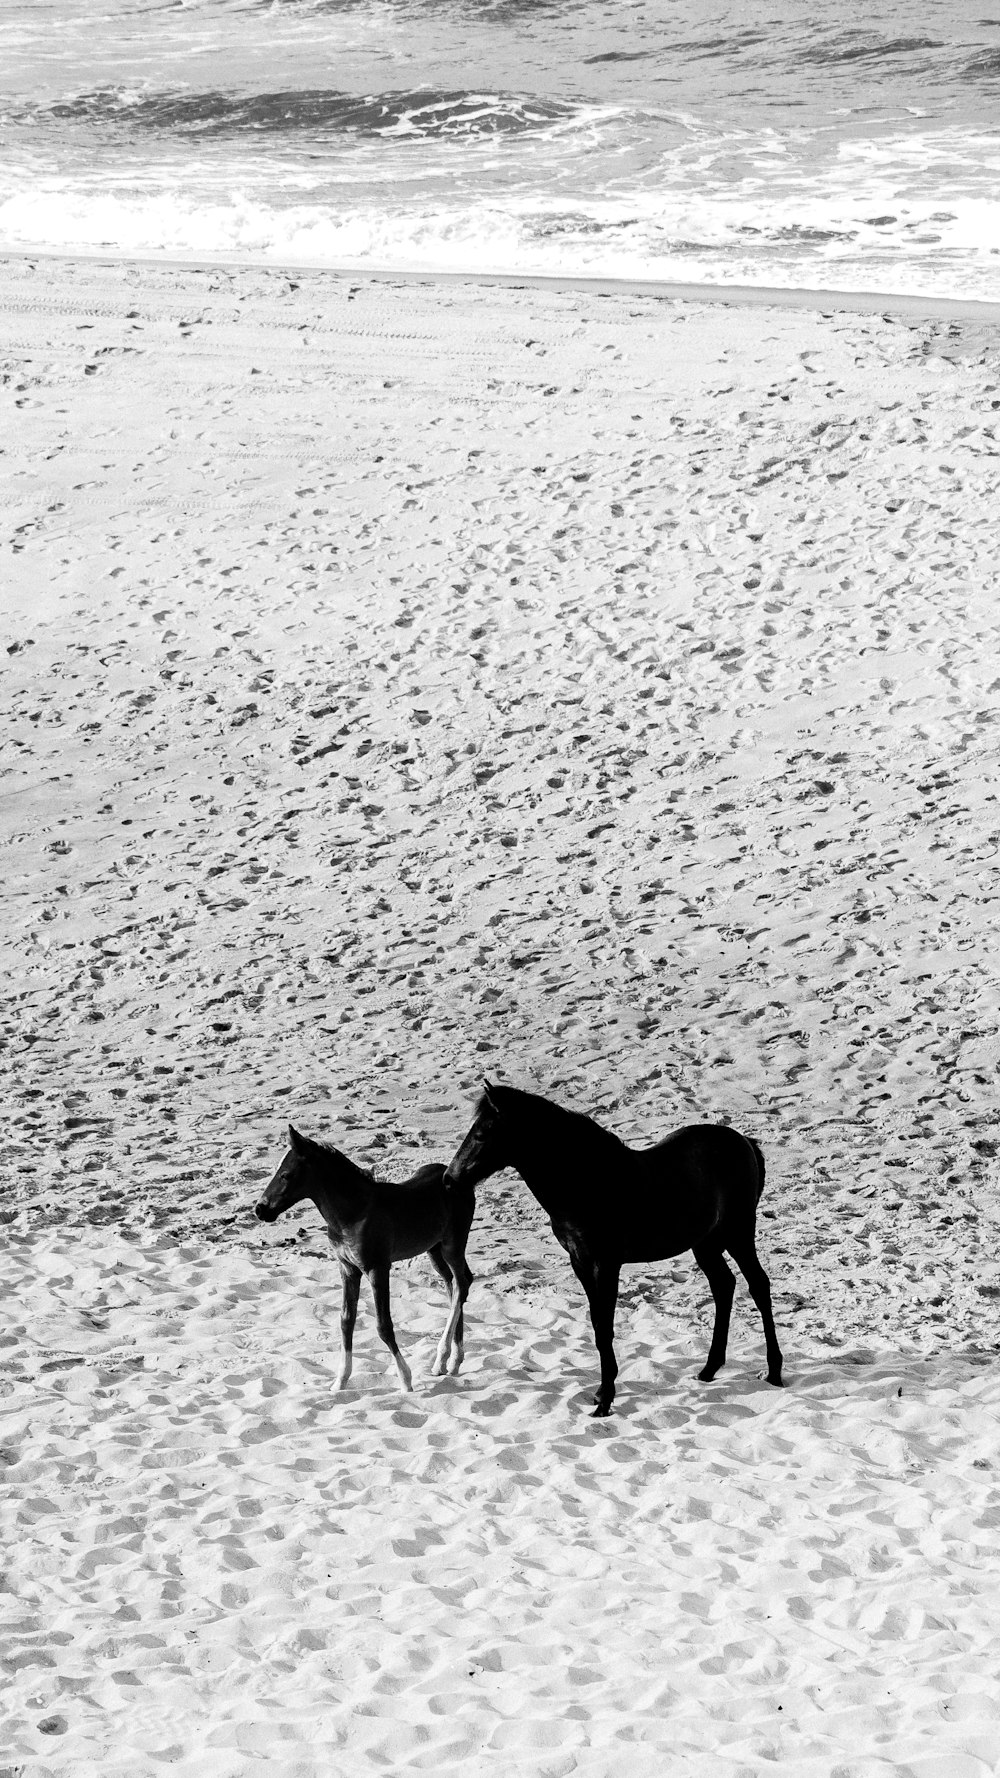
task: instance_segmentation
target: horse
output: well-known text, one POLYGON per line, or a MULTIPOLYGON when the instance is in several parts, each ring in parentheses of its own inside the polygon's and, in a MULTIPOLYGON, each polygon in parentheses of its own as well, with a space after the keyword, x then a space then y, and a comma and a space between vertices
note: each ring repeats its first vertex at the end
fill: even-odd
POLYGON ((367 1275, 374 1299, 378 1333, 391 1352, 404 1388, 412 1391, 412 1374, 397 1344, 390 1311, 389 1276, 392 1263, 426 1252, 450 1292, 449 1316, 437 1350, 432 1374, 457 1374, 464 1355, 464 1306, 473 1278, 464 1254, 475 1208, 475 1190, 467 1184, 446 1188, 443 1165, 427 1165, 401 1184, 382 1183, 332 1146, 311 1140, 289 1125, 289 1149, 254 1209, 258 1220, 271 1223, 285 1210, 307 1198, 313 1201, 327 1225, 328 1238, 340 1265, 343 1284, 341 1319, 342 1355, 335 1388, 345 1389, 352 1372, 353 1335, 362 1273, 367 1275))
POLYGON ((508 1165, 517 1171, 544 1210, 587 1295, 601 1372, 594 1417, 608 1416, 615 1394, 614 1319, 621 1265, 670 1258, 690 1249, 710 1284, 715 1306, 714 1331, 700 1381, 711 1381, 724 1363, 735 1280, 723 1254, 728 1251, 741 1270, 763 1321, 769 1384, 782 1386, 782 1357, 773 1322, 769 1280, 755 1252, 755 1216, 765 1177, 764 1157, 757 1143, 724 1124, 687 1125, 646 1150, 633 1150, 589 1117, 565 1109, 538 1095, 484 1081, 474 1121, 444 1174, 448 1189, 472 1188, 508 1165))

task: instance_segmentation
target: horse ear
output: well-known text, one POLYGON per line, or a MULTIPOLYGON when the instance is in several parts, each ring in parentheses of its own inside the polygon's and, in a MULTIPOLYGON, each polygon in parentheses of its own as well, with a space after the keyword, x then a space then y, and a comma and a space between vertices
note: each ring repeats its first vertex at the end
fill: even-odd
POLYGON ((303 1154, 306 1150, 307 1144, 305 1138, 289 1123, 288 1130, 289 1142, 292 1150, 299 1154, 303 1154))
POLYGON ((495 1096, 495 1090, 492 1085, 485 1076, 483 1079, 483 1094, 487 1102, 494 1110, 498 1109, 495 1096))

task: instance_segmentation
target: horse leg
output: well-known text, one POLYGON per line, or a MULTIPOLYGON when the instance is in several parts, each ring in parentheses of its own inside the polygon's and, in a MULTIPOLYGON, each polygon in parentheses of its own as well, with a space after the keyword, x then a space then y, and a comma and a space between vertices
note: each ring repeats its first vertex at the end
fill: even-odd
POLYGON ((441 1245, 438 1244, 428 1250, 428 1254, 435 1268, 443 1280, 449 1292, 449 1314, 440 1340, 432 1370, 432 1375, 440 1375, 445 1371, 452 1348, 452 1324, 455 1299, 457 1292, 457 1281, 451 1268, 443 1257, 441 1245))
POLYGON ((441 1244, 444 1256, 454 1278, 451 1315, 443 1335, 438 1355, 443 1370, 445 1350, 450 1346, 450 1357, 447 1362, 448 1373, 456 1376, 464 1359, 464 1306, 474 1277, 466 1261, 464 1239, 452 1241, 448 1238, 441 1244))
POLYGON ((412 1379, 410 1370, 400 1351, 397 1343, 390 1312, 389 1286, 390 1266, 387 1261, 368 1269, 368 1277, 374 1299, 378 1334, 392 1354, 404 1389, 412 1391, 412 1379))
POLYGON ((337 1391, 345 1388, 351 1375, 352 1367, 353 1334, 358 1304, 361 1278, 361 1270, 343 1259, 340 1261, 343 1287, 341 1314, 340 1318, 342 1347, 340 1368, 335 1385, 337 1391))
POLYGON ((571 1263, 587 1294, 595 1340, 601 1364, 601 1383, 595 1395, 594 1417, 605 1417, 610 1413, 615 1394, 615 1381, 618 1369, 614 1351, 614 1319, 619 1283, 620 1265, 607 1261, 599 1261, 585 1249, 574 1244, 570 1251, 571 1263))
POLYGON ((782 1357, 773 1320, 769 1279, 758 1259, 752 1237, 749 1241, 735 1245, 728 1243, 728 1249, 744 1276, 753 1299, 761 1315, 764 1330, 768 1368, 767 1381, 776 1386, 782 1386, 782 1357))
POLYGON ((475 1211, 475 1191, 453 1188, 449 1195, 451 1208, 448 1226, 441 1244, 442 1256, 453 1277, 451 1314, 440 1343, 435 1366, 435 1372, 444 1371, 446 1361, 449 1374, 457 1375, 464 1358, 464 1307, 473 1279, 466 1257, 466 1246, 475 1211))
POLYGON ((692 1249, 696 1261, 708 1280, 715 1304, 715 1320, 709 1352, 705 1365, 698 1375, 698 1380, 711 1381, 725 1362, 732 1302, 735 1291, 735 1279, 724 1258, 721 1246, 702 1243, 692 1249))

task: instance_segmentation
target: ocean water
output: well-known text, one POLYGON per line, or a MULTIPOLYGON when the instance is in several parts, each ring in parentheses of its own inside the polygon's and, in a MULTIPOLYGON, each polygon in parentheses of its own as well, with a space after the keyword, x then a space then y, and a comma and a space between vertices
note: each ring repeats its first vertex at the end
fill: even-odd
POLYGON ((1000 0, 869 1, 747 0, 21 0, 0 0, 0 245, 385 269, 476 270, 862 290, 1000 299, 1000 0))

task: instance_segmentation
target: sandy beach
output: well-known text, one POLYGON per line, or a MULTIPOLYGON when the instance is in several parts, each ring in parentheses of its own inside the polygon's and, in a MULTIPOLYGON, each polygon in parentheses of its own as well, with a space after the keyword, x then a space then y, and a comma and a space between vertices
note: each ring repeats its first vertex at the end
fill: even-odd
POLYGON ((42 1774, 475 1772, 543 1778, 782 1773, 830 1778, 984 1778, 1000 1765, 996 1674, 1000 1252, 996 1189, 998 740, 1000 310, 885 300, 694 300, 678 291, 22 257, 0 259, 0 496, 5 547, 0 851, 5 883, 3 1346, 0 1368, 0 1769, 42 1774), (425 1259, 393 1270, 394 1313, 416 1388, 403 1396, 363 1294, 351 1387, 336 1397, 339 1279, 309 1206, 264 1229, 251 1211, 294 1123, 392 1178, 455 1151, 484 1074, 560 1099, 640 1146, 691 1120, 729 1120, 763 1145, 769 1167, 759 1226, 789 1387, 766 1387, 759 1321, 740 1282, 727 1369, 699 1386, 712 1303, 691 1257, 623 1276, 615 1417, 587 1418, 596 1369, 583 1298, 541 1212, 514 1174, 483 1187, 473 1233, 466 1365, 458 1378, 430 1377, 445 1299, 425 1259))

